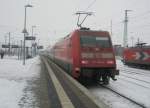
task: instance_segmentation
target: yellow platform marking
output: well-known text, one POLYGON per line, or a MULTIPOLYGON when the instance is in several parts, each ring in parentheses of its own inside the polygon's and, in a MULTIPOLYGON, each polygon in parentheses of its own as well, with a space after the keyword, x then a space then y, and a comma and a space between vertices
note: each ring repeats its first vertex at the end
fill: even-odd
POLYGON ((49 66, 50 65, 46 62, 45 58, 44 61, 48 70, 49 74, 56 89, 56 91, 57 93, 62 106, 62 108, 74 108, 74 106, 67 95, 60 83, 53 72, 49 66))

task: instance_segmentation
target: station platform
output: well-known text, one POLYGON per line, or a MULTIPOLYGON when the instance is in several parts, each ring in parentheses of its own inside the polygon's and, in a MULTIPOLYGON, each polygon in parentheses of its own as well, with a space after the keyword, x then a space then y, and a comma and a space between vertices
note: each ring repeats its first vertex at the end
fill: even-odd
POLYGON ((63 71, 65 70, 63 70, 47 58, 43 56, 41 56, 42 66, 42 70, 45 74, 47 80, 48 92, 48 96, 49 100, 50 108, 108 108, 108 106, 101 101, 96 99, 87 89, 74 79, 70 76, 63 71))
POLYGON ((87 89, 67 74, 60 68, 52 62, 47 58, 42 56, 40 57, 38 56, 34 58, 26 60, 26 65, 22 65, 22 60, 18 60, 17 56, 5 56, 4 59, 0 59, 0 108, 53 108, 109 108, 103 102, 98 99, 98 97, 93 96, 87 89))

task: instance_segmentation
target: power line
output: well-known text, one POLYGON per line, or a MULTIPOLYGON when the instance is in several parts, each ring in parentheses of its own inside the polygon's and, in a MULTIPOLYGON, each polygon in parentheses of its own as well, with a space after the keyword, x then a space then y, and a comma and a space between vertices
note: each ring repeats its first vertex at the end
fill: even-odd
POLYGON ((123 24, 123 21, 119 21, 113 24, 113 21, 112 24, 114 26, 116 26, 120 24, 123 24))
POLYGON ((140 17, 144 17, 144 15, 150 15, 150 10, 145 12, 144 12, 138 15, 131 17, 129 18, 133 19, 140 18, 140 17))
MULTIPOLYGON (((133 23, 138 20, 133 20, 133 19, 140 18, 139 20, 141 21, 144 21, 145 24, 145 22, 145 18, 144 20, 140 20, 142 18, 147 16, 142 16, 145 15, 150 15, 150 11, 146 11, 146 12, 140 14, 133 17, 130 17, 131 22, 129 23, 133 23)), ((140 28, 143 29, 140 27, 149 27, 150 25, 146 25, 148 24, 142 25, 144 24, 140 25, 136 26, 135 24, 133 25, 134 24, 130 25, 133 26, 136 28, 140 28)), ((113 24, 112 24, 114 28, 112 29, 116 29, 116 27, 115 26, 119 27, 120 29, 120 27, 116 25, 118 25, 123 23, 123 21, 120 21, 120 22, 113 24)), ((147 17, 146 19, 148 19, 147 17)), ((137 25, 137 22, 136 23, 137 25)), ((139 23, 139 22, 138 21, 138 23, 139 23)), ((147 22, 146 21, 146 23, 147 23, 147 22)))
POLYGON ((136 26, 134 26, 134 25, 130 27, 135 27, 143 29, 140 27, 150 27, 150 23, 146 24, 142 25, 144 24, 136 26))
POLYGON ((90 3, 86 9, 83 11, 86 11, 97 1, 95 0, 94 1, 90 3))
MULTIPOLYGON (((130 17, 131 22, 130 23, 134 23, 132 21, 135 21, 135 19, 137 19, 137 18, 141 18, 141 17, 148 17, 148 16, 144 16, 144 15, 150 15, 150 11, 146 11, 147 12, 142 13, 133 17, 130 17), (133 19, 134 19, 134 20, 133 19)), ((124 21, 119 21, 117 23, 114 24, 112 23, 113 26, 116 26, 123 23, 124 21)), ((148 18, 146 18, 147 20, 148 18)), ((142 19, 141 21, 143 21, 142 19)), ((145 18, 144 19, 145 20, 145 18)), ((142 18, 143 19, 143 18, 142 18)))
POLYGON ((0 25, 0 28, 15 28, 16 30, 16 27, 15 26, 7 25, 0 25))
POLYGON ((150 17, 142 17, 144 18, 136 19, 131 19, 131 23, 134 24, 140 24, 143 23, 141 24, 146 23, 150 23, 149 18, 150 20, 150 17))

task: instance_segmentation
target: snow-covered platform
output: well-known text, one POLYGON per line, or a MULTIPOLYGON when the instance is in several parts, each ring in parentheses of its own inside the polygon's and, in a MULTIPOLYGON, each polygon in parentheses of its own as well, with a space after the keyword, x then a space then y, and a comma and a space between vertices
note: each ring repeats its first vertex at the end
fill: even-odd
POLYGON ((14 56, 5 56, 4 59, 0 59, 0 108, 49 108, 48 99, 47 92, 48 94, 47 86, 45 78, 46 77, 42 74, 41 73, 41 69, 40 62, 41 64, 39 57, 34 57, 36 58, 26 60, 26 66, 22 65, 23 61, 22 60, 18 60, 18 58, 14 56))

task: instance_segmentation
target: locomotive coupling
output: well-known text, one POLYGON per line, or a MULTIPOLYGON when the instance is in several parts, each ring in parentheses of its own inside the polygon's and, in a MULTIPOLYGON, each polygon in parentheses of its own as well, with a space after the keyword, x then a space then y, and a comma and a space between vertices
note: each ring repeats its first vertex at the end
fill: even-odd
POLYGON ((111 76, 111 77, 113 81, 117 81, 118 80, 114 77, 116 76, 111 76))
POLYGON ((113 70, 113 71, 110 77, 111 77, 113 81, 116 81, 117 79, 116 80, 115 75, 119 75, 119 70, 117 69, 115 70, 113 70))
POLYGON ((119 70, 117 69, 116 70, 115 69, 113 73, 115 74, 113 75, 119 75, 119 70))

